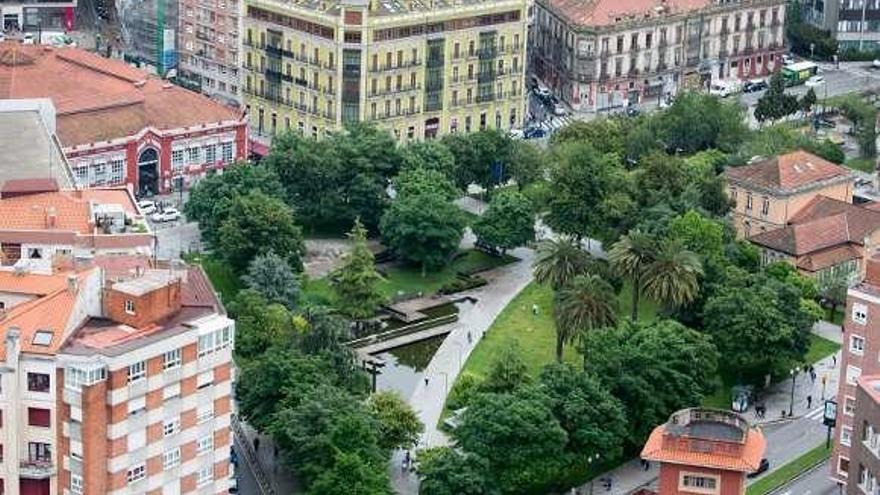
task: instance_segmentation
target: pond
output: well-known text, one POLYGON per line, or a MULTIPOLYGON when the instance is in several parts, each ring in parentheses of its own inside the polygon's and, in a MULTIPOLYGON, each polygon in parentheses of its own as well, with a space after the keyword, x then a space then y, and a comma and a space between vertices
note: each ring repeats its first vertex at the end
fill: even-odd
POLYGON ((385 361, 386 365, 377 379, 377 389, 397 391, 405 401, 409 398, 423 378, 423 372, 447 335, 444 334, 374 355, 385 361))

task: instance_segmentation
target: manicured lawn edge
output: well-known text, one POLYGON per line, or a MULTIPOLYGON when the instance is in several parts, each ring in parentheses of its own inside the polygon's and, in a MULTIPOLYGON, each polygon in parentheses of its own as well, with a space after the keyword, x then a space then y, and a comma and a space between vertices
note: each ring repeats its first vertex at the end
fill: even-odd
POLYGON ((831 452, 830 448, 826 449, 824 442, 822 444, 776 469, 758 480, 747 488, 746 495, 766 495, 775 491, 789 483, 802 474, 814 468, 829 458, 831 452))

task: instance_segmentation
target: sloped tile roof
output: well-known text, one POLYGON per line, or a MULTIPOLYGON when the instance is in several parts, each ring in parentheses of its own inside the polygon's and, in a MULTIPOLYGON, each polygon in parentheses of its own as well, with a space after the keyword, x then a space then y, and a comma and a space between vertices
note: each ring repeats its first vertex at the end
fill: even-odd
POLYGON ((0 199, 0 230, 31 230, 36 231, 45 230, 68 231, 83 234, 91 233, 93 229, 90 211, 90 201, 101 204, 120 204, 131 214, 136 213, 131 195, 123 188, 77 191, 62 191, 32 194, 4 199, 0 199), (51 210, 55 213, 55 227, 50 227, 48 218, 51 210))
POLYGON ((639 20, 686 12, 707 7, 713 3, 709 0, 549 0, 550 5, 556 10, 568 18, 572 23, 589 26, 606 26, 633 19, 639 20))
POLYGON ((850 173, 847 169, 803 150, 784 154, 749 165, 728 168, 724 173, 727 177, 753 186, 785 191, 792 191, 822 181, 839 177, 849 177, 850 173))
POLYGON ((862 254, 853 246, 848 244, 809 254, 801 258, 797 262, 797 267, 807 271, 818 271, 847 261, 861 258, 862 254))
POLYGON ((757 470, 766 447, 766 441, 761 431, 753 428, 748 431, 740 453, 736 455, 725 454, 713 451, 707 452, 677 448, 676 449, 664 448, 664 437, 666 433, 666 424, 655 427, 641 452, 641 457, 648 460, 690 466, 695 466, 748 473, 757 470))

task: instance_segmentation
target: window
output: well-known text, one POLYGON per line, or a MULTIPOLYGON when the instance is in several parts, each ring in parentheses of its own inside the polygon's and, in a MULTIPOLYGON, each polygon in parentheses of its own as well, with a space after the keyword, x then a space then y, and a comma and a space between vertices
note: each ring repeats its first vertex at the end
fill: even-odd
POLYGON ((29 426, 33 426, 46 428, 50 427, 50 409, 36 408, 28 407, 28 422, 29 426))
POLYGON ((170 450, 165 451, 163 455, 163 469, 169 469, 177 466, 180 464, 181 454, 180 448, 175 448, 170 450))
POLYGON ((216 154, 216 146, 212 144, 204 146, 205 156, 205 160, 207 164, 212 164, 217 161, 216 154))
POLYGON ((199 407, 197 411, 197 423, 200 424, 208 421, 213 418, 214 413, 213 408, 213 404, 210 404, 206 406, 199 407))
POLYGON ((38 373, 30 373, 30 371, 27 375, 28 386, 28 390, 34 392, 49 392, 50 384, 50 378, 48 374, 38 373))
POLYGON ((31 259, 42 259, 42 249, 40 248, 29 248, 28 251, 28 258, 31 259))
POLYGON ((145 464, 139 464, 134 466, 127 471, 126 479, 129 484, 134 483, 141 480, 145 478, 146 474, 145 464))
POLYGON ((855 398, 851 397, 845 397, 844 402, 844 414, 848 416, 854 416, 855 398))
POLYGON ((197 378, 197 388, 202 389, 207 387, 213 384, 214 379, 214 375, 213 370, 210 370, 199 374, 197 378))
POLYGON ((227 143, 222 143, 222 160, 227 163, 233 161, 234 153, 234 143, 230 142, 225 142, 227 143))
POLYGON ((770 203, 769 198, 764 197, 762 203, 762 215, 767 215, 769 212, 770 203))
POLYGON ((863 355, 865 342, 864 338, 856 335, 852 335, 850 339, 850 352, 857 355, 863 355))
POLYGON ((117 184, 123 182, 125 174, 124 175, 125 164, 124 159, 119 158, 111 160, 110 165, 110 183, 117 184))
POLYGON ((35 345, 46 346, 50 345, 54 334, 50 331, 46 330, 38 330, 34 335, 32 342, 35 345))
POLYGON ((168 370, 179 367, 181 364, 181 351, 179 348, 163 353, 163 370, 168 370))
POLYGON ((194 146, 187 149, 187 163, 200 163, 200 148, 194 146))
POLYGON ((232 340, 232 331, 231 327, 225 327, 221 329, 199 337, 198 348, 198 357, 203 357, 229 347, 232 340))
POLYGON ((88 370, 81 369, 73 367, 67 367, 65 370, 65 388, 70 388, 74 390, 80 390, 82 386, 89 386, 106 379, 106 368, 102 367, 88 370))
POLYGON ((177 149, 172 151, 172 168, 179 169, 183 167, 184 163, 184 149, 177 149))
POLYGON ((163 399, 167 400, 181 397, 181 389, 180 382, 176 382, 163 387, 163 399))
POLYGON ((166 419, 163 423, 163 436, 167 437, 172 435, 178 433, 180 426, 180 422, 178 418, 171 419, 166 419))
POLYGON ((867 321, 867 306, 863 304, 858 303, 854 303, 852 309, 852 320, 856 323, 864 325, 867 321))
POLYGON ((847 446, 851 446, 852 432, 852 427, 842 426, 840 436, 840 441, 841 445, 847 446))
POLYGON ((746 210, 751 210, 752 208, 752 195, 751 193, 747 193, 746 210))
POLYGON ((127 380, 129 384, 133 383, 145 378, 146 374, 146 365, 145 361, 141 361, 133 364, 128 367, 127 376, 127 380))
POLYGON ((838 457, 838 465, 837 467, 838 473, 845 477, 848 477, 849 459, 842 457, 838 457))
POLYGON ((203 467, 198 470, 196 483, 198 487, 202 487, 212 482, 213 480, 213 465, 209 465, 203 467))
POLYGON ((202 454, 213 450, 213 436, 214 435, 211 434, 201 437, 197 440, 197 454, 202 454))
POLYGON ((51 445, 46 443, 32 442, 28 442, 28 461, 36 463, 45 463, 52 462, 51 445))
POLYGON ((78 185, 85 186, 89 186, 89 169, 87 164, 83 166, 79 166, 74 168, 74 172, 76 176, 76 181, 78 185))
POLYGON ((135 314, 135 306, 134 301, 130 300, 126 300, 124 304, 124 309, 126 313, 131 314, 135 314))
POLYGON ((846 380, 847 384, 852 385, 856 385, 856 381, 861 374, 861 369, 851 365, 847 365, 846 380))
POLYGON ((718 479, 714 477, 705 476, 701 476, 693 474, 683 474, 681 476, 680 487, 685 491, 707 492, 711 493, 717 489, 718 479))
POLYGON ((131 398, 128 403, 128 409, 129 415, 137 415, 142 413, 146 411, 146 398, 144 395, 139 397, 131 398))
POLYGON ((71 473, 70 486, 70 490, 71 494, 76 495, 82 495, 84 492, 84 484, 82 476, 77 474, 71 473))

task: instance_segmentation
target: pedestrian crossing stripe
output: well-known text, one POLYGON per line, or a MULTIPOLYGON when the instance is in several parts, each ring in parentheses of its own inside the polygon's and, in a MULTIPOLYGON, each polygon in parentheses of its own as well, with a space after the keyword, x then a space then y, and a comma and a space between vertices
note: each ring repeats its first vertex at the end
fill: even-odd
POLYGON ((812 420, 818 420, 824 417, 823 416, 824 408, 821 406, 810 411, 803 416, 806 418, 812 420))

